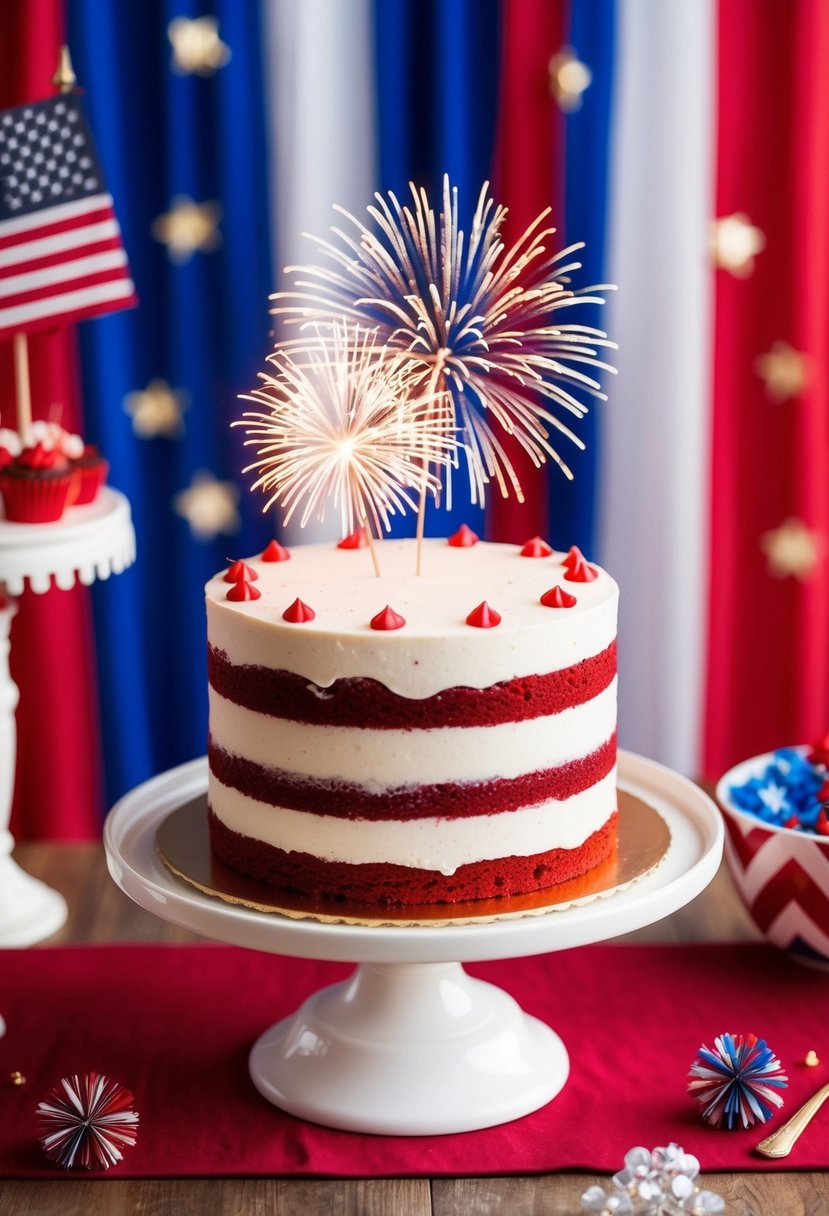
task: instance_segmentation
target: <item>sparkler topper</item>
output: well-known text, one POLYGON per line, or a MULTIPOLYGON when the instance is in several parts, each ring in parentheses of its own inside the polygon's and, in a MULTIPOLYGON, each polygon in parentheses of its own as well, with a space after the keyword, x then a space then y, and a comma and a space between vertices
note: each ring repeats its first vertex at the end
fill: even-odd
POLYGON ((252 489, 261 488, 269 495, 264 510, 277 503, 284 509, 286 525, 301 507, 300 526, 304 527, 313 516, 323 520, 330 501, 339 512, 343 535, 352 533, 359 524, 364 530, 379 574, 372 534, 390 530, 392 515, 417 506, 414 494, 438 493, 440 481, 432 467, 448 463, 456 444, 435 406, 435 394, 417 395, 410 364, 402 360, 381 358, 374 335, 338 320, 325 337, 318 330, 316 344, 302 349, 302 362, 285 350, 277 350, 270 358, 279 375, 261 375, 262 385, 244 398, 270 407, 270 413, 247 411, 236 425, 245 426, 247 444, 257 447, 259 458, 243 470, 259 473, 252 489))
POLYGON ((326 264, 286 267, 290 288, 275 294, 273 313, 285 320, 285 333, 270 359, 277 371, 246 399, 268 406, 271 414, 245 414, 248 443, 258 447, 260 459, 248 467, 260 473, 255 485, 270 493, 265 509, 277 502, 291 519, 304 499, 300 525, 324 511, 324 497, 333 495, 345 527, 359 523, 379 535, 393 513, 418 503, 418 573, 426 495, 444 492, 451 505, 452 474, 464 456, 472 502, 483 505, 489 484, 523 502, 523 490, 502 438, 511 434, 537 467, 551 459, 569 479, 573 475, 555 444, 560 437, 584 449, 584 443, 563 419, 588 412, 582 396, 605 398, 595 373, 614 370, 600 355, 615 345, 602 330, 564 320, 568 308, 585 303, 603 304, 610 285, 574 289, 570 285, 580 243, 554 253, 547 246, 555 230, 548 226, 549 207, 508 248, 501 233, 508 209, 493 202, 487 182, 481 190, 468 235, 460 228, 457 191, 445 176, 439 215, 424 192, 412 183, 409 203, 379 193, 367 211, 371 226, 337 206, 345 225, 332 229, 332 240, 311 236, 326 264))

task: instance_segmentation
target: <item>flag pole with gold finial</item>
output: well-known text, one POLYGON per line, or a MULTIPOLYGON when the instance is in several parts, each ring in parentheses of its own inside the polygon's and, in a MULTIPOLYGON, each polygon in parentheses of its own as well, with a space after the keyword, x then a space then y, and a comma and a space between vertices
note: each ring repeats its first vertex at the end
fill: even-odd
POLYGON ((51 82, 61 93, 72 92, 77 84, 77 79, 74 71, 68 46, 64 43, 60 48, 58 65, 51 82))
MULTIPOLYGON (((32 422, 31 390, 27 334, 22 332, 14 334, 13 343, 16 401, 17 430, 24 443, 32 422)), ((53 85, 63 93, 72 92, 77 82, 72 65, 68 45, 62 45, 60 49, 58 65, 52 80, 53 85)))

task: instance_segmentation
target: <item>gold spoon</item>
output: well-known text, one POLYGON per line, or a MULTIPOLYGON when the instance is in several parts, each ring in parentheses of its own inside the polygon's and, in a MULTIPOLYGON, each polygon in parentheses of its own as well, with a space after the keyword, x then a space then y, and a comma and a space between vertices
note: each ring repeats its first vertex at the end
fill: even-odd
POLYGON ((756 1151, 769 1158, 781 1158, 787 1156, 802 1133, 829 1095, 829 1083, 827 1083, 802 1105, 789 1120, 769 1136, 756 1145, 756 1151))

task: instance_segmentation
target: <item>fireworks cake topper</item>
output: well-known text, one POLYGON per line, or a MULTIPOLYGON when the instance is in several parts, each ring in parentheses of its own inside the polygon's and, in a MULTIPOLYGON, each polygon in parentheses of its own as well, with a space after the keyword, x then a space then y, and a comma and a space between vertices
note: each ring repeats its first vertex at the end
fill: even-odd
POLYGON ((726 1127, 730 1130, 740 1123, 744 1129, 766 1121, 783 1105, 783 1097, 778 1091, 787 1088, 788 1079, 778 1059, 765 1041, 752 1034, 744 1035, 725 1034, 715 1037, 713 1050, 702 1044, 690 1068, 687 1088, 700 1104, 703 1119, 714 1127, 726 1127))
POLYGON ((37 1112, 42 1146, 47 1158, 66 1169, 78 1168, 87 1169, 100 1168, 107 1169, 123 1159, 122 1149, 136 1144, 139 1115, 133 1108, 133 1094, 115 1081, 94 1071, 61 1079, 61 1089, 55 1088, 39 1103, 37 1112))
POLYGON ((269 495, 264 509, 276 503, 284 509, 286 525, 301 507, 300 526, 304 527, 313 516, 323 520, 329 501, 339 510, 343 534, 353 533, 358 525, 365 530, 377 574, 379 571, 371 534, 390 530, 392 515, 417 506, 413 496, 438 491, 441 483, 432 468, 449 462, 456 446, 453 437, 436 416, 433 395, 415 395, 410 365, 403 361, 381 358, 373 334, 337 321, 327 342, 319 333, 316 345, 305 348, 301 362, 285 351, 276 351, 270 358, 277 375, 262 374, 260 387, 244 398, 269 407, 269 413, 248 411, 236 425, 246 428, 246 444, 257 448, 259 458, 243 470, 259 474, 252 488, 261 488, 269 495))
MULTIPOLYGON (((547 225, 550 208, 543 211, 510 248, 501 235, 508 209, 495 203, 484 183, 467 235, 460 226, 457 189, 443 181, 442 208, 437 215, 424 190, 411 185, 411 202, 404 206, 392 192, 367 209, 371 227, 338 206, 347 226, 332 229, 334 239, 312 238, 327 260, 324 266, 288 267, 290 289, 275 294, 273 312, 291 326, 271 357, 279 372, 278 381, 266 381, 267 399, 277 429, 281 413, 289 413, 314 450, 303 457, 297 445, 263 452, 262 471, 293 487, 269 499, 293 506, 302 493, 312 496, 300 522, 307 522, 325 491, 334 489, 328 458, 309 432, 322 421, 318 404, 305 399, 304 368, 323 365, 337 378, 328 355, 320 355, 320 345, 332 345, 353 368, 360 355, 349 348, 361 338, 371 344, 369 363, 387 364, 401 394, 398 414, 412 414, 411 451, 420 473, 405 484, 418 495, 418 573, 426 496, 444 489, 450 504, 452 473, 464 453, 472 502, 483 505, 488 487, 494 480, 503 496, 523 500, 522 488, 503 439, 511 434, 537 467, 550 458, 570 478, 572 474, 554 442, 557 434, 583 449, 584 445, 561 415, 580 418, 588 411, 582 395, 605 398, 594 372, 615 370, 600 358, 601 350, 615 347, 602 330, 561 319, 572 305, 604 302, 605 286, 571 289, 569 276, 581 266, 573 257, 580 244, 552 253, 547 245, 555 230, 547 225), (301 480, 277 469, 283 462, 306 469, 301 480)), ((379 509, 370 504, 379 487, 366 483, 360 502, 368 522, 388 528, 388 504, 411 505, 409 494, 383 486, 379 509)), ((266 431, 249 431, 249 442, 267 444, 266 431)), ((277 484, 265 476, 256 483, 264 488, 277 484)), ((405 443, 405 427, 397 437, 405 443)))

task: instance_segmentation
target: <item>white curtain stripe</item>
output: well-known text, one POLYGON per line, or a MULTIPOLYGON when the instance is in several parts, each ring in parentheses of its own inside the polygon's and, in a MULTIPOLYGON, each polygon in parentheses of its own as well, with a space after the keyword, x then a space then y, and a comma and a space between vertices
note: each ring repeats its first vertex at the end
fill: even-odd
POLYGON ((602 416, 603 448, 600 475, 600 559, 620 582, 619 744, 693 776, 700 772, 700 744, 707 619, 710 402, 713 285, 708 252, 708 227, 714 212, 716 45, 716 12, 713 0, 657 4, 649 0, 621 0, 619 7, 609 225, 609 278, 620 286, 611 302, 607 326, 620 347, 611 399, 602 416))
MULTIPOLYGON (((282 272, 285 265, 314 262, 315 248, 301 233, 326 234, 337 218, 332 208, 336 202, 356 214, 363 214, 376 188, 376 132, 372 8, 371 0, 264 0, 265 72, 271 157, 272 241, 279 278, 274 288, 285 286, 282 272)), ((313 521, 305 529, 289 528, 289 539, 311 542, 332 537, 330 520, 323 527, 313 521)))

